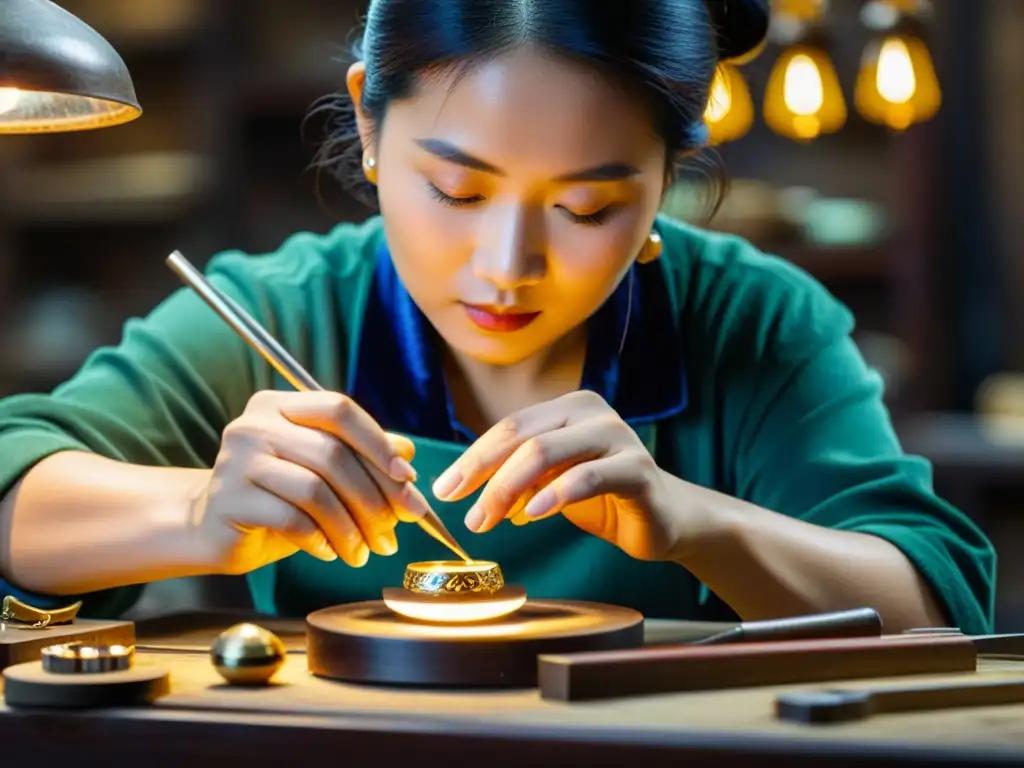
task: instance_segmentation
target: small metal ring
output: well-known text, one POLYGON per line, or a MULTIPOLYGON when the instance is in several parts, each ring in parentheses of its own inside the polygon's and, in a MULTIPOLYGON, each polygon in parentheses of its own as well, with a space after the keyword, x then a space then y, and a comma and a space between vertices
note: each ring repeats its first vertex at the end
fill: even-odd
POLYGON ((41 656, 43 669, 49 673, 65 675, 78 674, 95 674, 129 670, 133 666, 135 651, 134 646, 89 646, 76 643, 50 646, 42 649, 41 656))
POLYGON ((410 592, 425 595, 482 594, 489 595, 499 592, 505 585, 503 573, 497 563, 486 561, 463 562, 459 561, 429 561, 407 565, 403 582, 403 587, 410 592))

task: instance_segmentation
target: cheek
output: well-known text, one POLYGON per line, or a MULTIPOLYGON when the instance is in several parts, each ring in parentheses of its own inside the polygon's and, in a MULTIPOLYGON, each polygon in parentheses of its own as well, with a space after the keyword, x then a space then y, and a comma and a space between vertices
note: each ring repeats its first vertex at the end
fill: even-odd
POLYGON ((572 224, 558 228, 564 230, 554 245, 549 266, 551 275, 561 291, 581 297, 579 301, 602 302, 611 292, 634 260, 650 231, 639 225, 643 220, 640 215, 618 217, 603 226, 588 227, 572 224))
POLYGON ((466 263, 472 243, 464 224, 459 223, 458 211, 450 210, 433 199, 424 183, 410 177, 382 179, 378 190, 381 212, 384 219, 387 239, 395 265, 411 293, 430 295, 444 291, 451 292, 450 279, 466 263))

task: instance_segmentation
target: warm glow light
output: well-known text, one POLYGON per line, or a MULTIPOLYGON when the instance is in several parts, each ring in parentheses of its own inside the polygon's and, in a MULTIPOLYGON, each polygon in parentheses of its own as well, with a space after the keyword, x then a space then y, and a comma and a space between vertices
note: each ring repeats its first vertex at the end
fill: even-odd
POLYGON ((709 122, 714 123, 719 122, 728 114, 732 107, 732 100, 731 91, 722 75, 721 68, 716 72, 705 114, 705 119, 709 122))
POLYGON ((721 64, 716 71, 704 116, 705 122, 708 127, 710 144, 715 145, 739 139, 749 131, 753 123, 754 115, 753 104, 748 86, 738 68, 729 64, 721 64))
POLYGON ((18 105, 21 98, 21 92, 18 88, 4 87, 0 87, 0 115, 14 110, 18 105))
POLYGON ((912 125, 929 119, 937 113, 941 105, 941 91, 930 54, 924 42, 916 37, 893 33, 871 43, 865 50, 857 80, 855 95, 856 106, 861 115, 869 121, 885 125, 895 130, 904 130, 912 125))
POLYGON ((809 117, 816 115, 823 105, 824 99, 824 88, 821 75, 813 60, 808 55, 798 54, 791 59, 785 71, 784 88, 785 105, 795 115, 809 117))
POLYGON ((796 45, 784 51, 772 70, 766 90, 764 110, 766 123, 779 134, 800 141, 812 140, 820 135, 838 131, 846 122, 847 110, 841 87, 832 61, 823 49, 809 45, 796 45))
POLYGON ((413 563, 408 566, 408 570, 427 573, 472 573, 495 568, 496 564, 490 561, 474 561, 431 561, 420 563, 413 563))
POLYGON ((916 90, 916 80, 909 51, 904 41, 897 37, 886 39, 881 48, 876 77, 876 87, 883 98, 894 104, 903 104, 911 100, 916 90))
POLYGON ((407 596, 397 594, 399 590, 385 590, 383 596, 384 604, 394 612, 406 617, 427 622, 443 624, 468 624, 496 619, 513 613, 524 605, 526 601, 525 591, 508 588, 508 594, 500 594, 496 597, 471 601, 450 601, 444 598, 435 598, 431 600, 413 599, 411 595, 407 596))

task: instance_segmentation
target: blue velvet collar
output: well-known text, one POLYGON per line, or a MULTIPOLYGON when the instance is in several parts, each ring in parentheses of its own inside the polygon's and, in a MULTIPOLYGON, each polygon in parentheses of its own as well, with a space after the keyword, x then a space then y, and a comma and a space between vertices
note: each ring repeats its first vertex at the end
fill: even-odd
MULTIPOLYGON (((443 371, 439 336, 405 289, 395 269, 386 246, 380 250, 365 307, 358 351, 349 373, 348 393, 387 430, 445 442, 470 443, 477 437, 456 419, 443 371)), ((681 338, 670 295, 658 262, 635 266, 603 306, 589 319, 588 346, 581 387, 599 393, 629 424, 638 425, 664 419, 684 411, 688 397, 681 338), (631 280, 633 284, 632 308, 627 315, 631 280)))

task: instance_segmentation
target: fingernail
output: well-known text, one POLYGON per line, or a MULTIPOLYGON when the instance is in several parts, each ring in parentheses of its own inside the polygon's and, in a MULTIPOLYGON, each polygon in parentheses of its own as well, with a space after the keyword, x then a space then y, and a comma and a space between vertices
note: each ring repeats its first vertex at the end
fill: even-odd
POLYGON ((467 514, 465 520, 465 524, 467 528, 474 532, 478 532, 484 522, 485 516, 484 512, 478 505, 474 505, 467 514))
POLYGON ((437 479, 433 485, 432 490, 435 496, 439 499, 448 499, 458 488, 464 480, 461 473, 456 467, 452 467, 447 470, 437 479))
POLYGON ((324 542, 318 549, 320 559, 326 562, 332 562, 338 559, 338 555, 330 545, 324 542))
POLYGON ((378 547, 381 553, 386 556, 394 555, 398 550, 398 546, 397 539, 393 531, 383 534, 378 537, 378 547))
POLYGON ((544 490, 530 501, 525 508, 524 513, 528 518, 538 518, 550 513, 557 504, 557 500, 554 493, 550 490, 544 490))
POLYGON ((414 482, 418 476, 417 472, 407 460, 401 457, 394 457, 389 466, 389 474, 391 478, 400 483, 409 482, 414 482))
POLYGON ((355 554, 355 567, 360 568, 366 565, 368 561, 370 552, 366 544, 364 543, 360 543, 357 548, 355 554))

